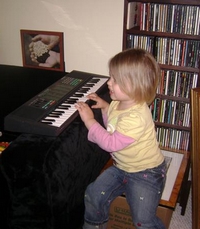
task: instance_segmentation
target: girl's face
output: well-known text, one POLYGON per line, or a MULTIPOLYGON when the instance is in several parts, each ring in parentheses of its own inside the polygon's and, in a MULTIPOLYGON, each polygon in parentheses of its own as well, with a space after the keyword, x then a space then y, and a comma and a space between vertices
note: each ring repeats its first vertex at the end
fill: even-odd
POLYGON ((121 90, 119 86, 115 80, 115 79, 111 74, 110 78, 107 83, 108 85, 108 87, 111 99, 113 100, 122 101, 129 101, 131 100, 129 96, 122 91, 121 90))

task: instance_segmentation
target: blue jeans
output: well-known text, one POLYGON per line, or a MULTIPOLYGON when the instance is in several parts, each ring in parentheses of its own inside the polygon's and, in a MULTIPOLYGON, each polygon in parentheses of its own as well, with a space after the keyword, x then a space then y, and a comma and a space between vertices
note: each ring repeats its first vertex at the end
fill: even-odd
POLYGON ((138 229, 164 229, 165 227, 161 220, 156 216, 157 209, 162 193, 165 184, 166 176, 166 165, 164 161, 162 164, 155 168, 148 169, 144 171, 133 173, 129 173, 119 169, 113 165, 106 170, 92 183, 87 187, 85 194, 85 220, 84 229, 95 228, 99 228, 106 229, 106 224, 108 220, 109 216, 109 208, 111 203, 116 197, 125 193, 128 204, 129 204, 134 225, 138 229))

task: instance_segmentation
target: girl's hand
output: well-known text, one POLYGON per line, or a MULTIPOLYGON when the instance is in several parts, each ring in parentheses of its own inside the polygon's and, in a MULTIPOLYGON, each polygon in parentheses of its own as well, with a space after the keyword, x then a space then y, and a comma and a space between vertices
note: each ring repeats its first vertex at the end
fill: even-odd
POLYGON ((108 109, 109 105, 109 103, 108 103, 97 95, 96 93, 92 93, 87 96, 87 97, 92 100, 96 102, 96 104, 91 106, 91 108, 95 108, 96 109, 100 108, 102 111, 102 113, 106 113, 108 109))
POLYGON ((79 112, 81 118, 88 130, 94 123, 98 122, 94 119, 94 115, 93 112, 89 106, 87 106, 89 105, 83 102, 78 102, 75 106, 79 112))

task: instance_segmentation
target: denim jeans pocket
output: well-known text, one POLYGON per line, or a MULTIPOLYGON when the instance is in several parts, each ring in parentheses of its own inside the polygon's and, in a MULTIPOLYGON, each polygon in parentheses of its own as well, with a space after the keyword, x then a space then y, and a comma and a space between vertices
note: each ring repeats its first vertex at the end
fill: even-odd
POLYGON ((158 188, 162 193, 165 184, 166 178, 166 162, 164 161, 163 163, 156 167, 149 169, 148 168, 145 172, 144 170, 145 173, 151 181, 152 183, 153 184, 158 187, 158 188))

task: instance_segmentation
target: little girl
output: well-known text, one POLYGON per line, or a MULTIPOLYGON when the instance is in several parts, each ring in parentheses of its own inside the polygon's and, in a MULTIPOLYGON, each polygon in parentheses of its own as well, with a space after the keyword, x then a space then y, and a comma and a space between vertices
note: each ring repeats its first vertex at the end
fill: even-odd
POLYGON ((137 229, 164 229, 165 227, 160 219, 156 216, 156 212, 163 190, 166 178, 166 167, 164 159, 157 142, 155 128, 151 113, 148 106, 153 100, 155 96, 160 77, 160 70, 157 63, 151 54, 141 49, 131 49, 119 53, 112 58, 109 63, 109 68, 110 78, 107 84, 112 102, 109 104, 94 93, 91 94, 87 97, 97 103, 91 107, 101 109, 104 122, 106 129, 99 124, 94 118, 93 112, 86 103, 79 102, 76 106, 79 112, 81 118, 88 130, 88 140, 97 144, 103 149, 109 152, 113 158, 114 164, 106 170, 92 183, 87 188, 85 194, 85 204, 84 229, 95 229, 93 228, 105 229, 109 218, 109 208, 111 203, 116 197, 125 193, 127 201, 130 207, 132 218, 134 225, 137 229))

